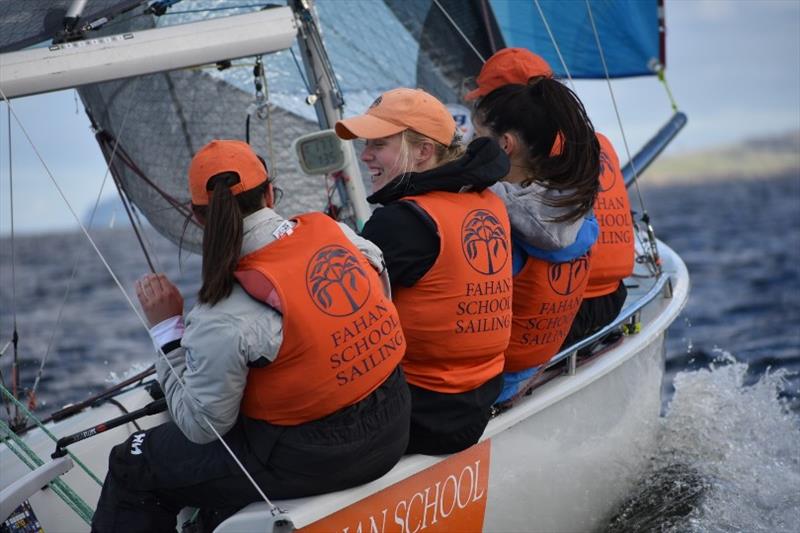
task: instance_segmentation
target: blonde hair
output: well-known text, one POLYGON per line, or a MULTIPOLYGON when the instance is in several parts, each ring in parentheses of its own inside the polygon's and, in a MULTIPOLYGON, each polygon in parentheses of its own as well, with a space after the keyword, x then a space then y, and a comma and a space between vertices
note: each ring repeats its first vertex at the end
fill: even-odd
POLYGON ((409 172, 413 171, 413 163, 412 159, 411 148, 428 141, 434 145, 434 155, 435 159, 433 168, 443 165, 459 158, 465 153, 465 148, 461 142, 460 136, 456 133, 451 144, 447 146, 424 135, 410 129, 405 129, 401 135, 401 145, 398 160, 400 163, 401 174, 405 174, 409 172))

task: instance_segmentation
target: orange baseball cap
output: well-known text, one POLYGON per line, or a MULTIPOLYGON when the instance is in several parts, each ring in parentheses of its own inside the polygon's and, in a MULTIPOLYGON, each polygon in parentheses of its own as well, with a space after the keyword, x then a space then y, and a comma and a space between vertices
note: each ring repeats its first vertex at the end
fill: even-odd
POLYGON ((336 133, 340 138, 349 140, 358 138, 373 139, 387 137, 409 129, 447 146, 452 143, 456 130, 456 124, 448 109, 437 99, 421 89, 398 88, 384 93, 374 101, 365 114, 338 121, 335 126, 336 133))
POLYGON ((465 100, 473 100, 486 95, 505 85, 512 84, 527 84, 530 78, 539 76, 552 77, 553 73, 549 64, 540 56, 524 48, 505 48, 492 55, 484 64, 477 78, 478 87, 465 95, 465 100))
POLYGON ((207 183, 211 177, 223 172, 234 172, 238 174, 240 181, 230 186, 231 192, 236 195, 254 188, 264 183, 268 178, 268 172, 253 150, 247 143, 236 140, 213 140, 200 149, 191 160, 188 173, 191 197, 193 205, 208 205, 212 191, 207 190, 207 183))

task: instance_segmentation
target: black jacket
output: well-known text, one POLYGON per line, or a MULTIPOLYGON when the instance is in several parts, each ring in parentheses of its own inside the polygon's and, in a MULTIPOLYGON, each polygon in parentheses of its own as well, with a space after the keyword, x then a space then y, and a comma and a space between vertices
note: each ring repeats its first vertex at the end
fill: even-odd
MULTIPOLYGON (((372 203, 381 203, 383 207, 376 209, 364 228, 362 235, 379 246, 383 252, 392 285, 410 287, 420 280, 434 264, 440 251, 440 241, 434 221, 413 202, 400 200, 405 197, 421 195, 433 191, 459 192, 466 189, 479 191, 489 187, 508 173, 510 166, 508 158, 495 141, 485 138, 478 138, 471 143, 462 158, 426 172, 405 174, 398 177, 367 199, 372 203)), ((412 401, 412 409, 408 453, 444 454, 458 452, 474 444, 481 436, 489 419, 491 407, 502 389, 503 379, 500 374, 473 390, 454 394, 447 394, 428 390, 409 384, 412 401)))
POLYGON ((407 173, 396 177, 387 185, 366 199, 370 202, 384 205, 374 211, 362 230, 362 236, 376 244, 382 250, 392 285, 411 287, 432 267, 439 253, 440 243, 436 226, 429 216, 412 202, 402 201, 403 197, 420 195, 433 191, 458 192, 466 189, 479 191, 487 188, 504 177, 511 167, 508 157, 494 140, 482 136, 471 142, 463 156, 456 160, 428 171, 407 173))

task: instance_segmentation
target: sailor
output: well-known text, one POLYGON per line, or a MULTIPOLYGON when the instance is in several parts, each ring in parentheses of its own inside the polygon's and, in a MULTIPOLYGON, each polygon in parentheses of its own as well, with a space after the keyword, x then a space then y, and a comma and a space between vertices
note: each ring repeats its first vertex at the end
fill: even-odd
POLYGON ((384 267, 379 248, 318 212, 286 220, 273 211, 273 190, 265 166, 245 142, 216 139, 197 151, 188 168, 193 214, 204 227, 202 278, 197 304, 184 320, 182 294, 163 274, 147 275, 137 282, 136 292, 156 343, 166 355, 155 360, 158 377, 173 421, 136 434, 111 451, 107 475, 93 521, 93 531, 175 531, 177 513, 185 506, 233 511, 261 498, 232 456, 238 460, 269 499, 293 498, 344 489, 376 479, 394 466, 407 448, 411 398, 399 363, 406 348, 397 313, 379 273, 384 267), (217 437, 222 435, 229 453, 217 437))
MULTIPOLYGON (((600 228, 598 239, 591 250, 591 267, 583 301, 563 345, 566 347, 598 331, 615 319, 624 304, 628 292, 622 280, 632 274, 635 254, 634 247, 633 222, 629 200, 620 168, 618 156, 610 141, 600 133, 595 133, 600 144, 600 186, 594 206, 594 213, 600 228)), ((530 79, 542 76, 550 78, 554 75, 550 66, 542 57, 523 48, 507 48, 498 52, 487 60, 477 80, 478 88, 467 95, 468 100, 479 98, 506 84, 526 84, 530 79)))
POLYGON ((361 235, 376 243, 384 253, 395 299, 408 346, 402 365, 411 389, 412 407, 409 453, 442 454, 460 451, 477 442, 485 429, 493 402, 502 388, 503 353, 508 343, 511 325, 511 280, 510 227, 503 202, 487 188, 508 173, 509 160, 493 139, 474 140, 465 151, 456 134, 456 125, 447 108, 430 94, 418 89, 398 88, 380 95, 364 114, 337 122, 336 131, 341 138, 366 140, 360 157, 372 176, 371 203, 380 204, 364 227, 361 235))
POLYGON ((479 87, 465 96, 469 99, 478 99, 473 117, 476 134, 496 139, 511 160, 511 170, 505 180, 491 187, 505 202, 512 225, 514 270, 513 323, 511 339, 506 354, 503 391, 497 399, 499 405, 516 399, 531 386, 538 373, 563 344, 582 302, 587 285, 591 259, 590 250, 598 236, 598 224, 591 212, 599 188, 600 149, 594 130, 581 102, 573 92, 550 76, 517 76, 517 70, 539 65, 535 57, 522 49, 504 49, 486 62, 478 78, 479 87))

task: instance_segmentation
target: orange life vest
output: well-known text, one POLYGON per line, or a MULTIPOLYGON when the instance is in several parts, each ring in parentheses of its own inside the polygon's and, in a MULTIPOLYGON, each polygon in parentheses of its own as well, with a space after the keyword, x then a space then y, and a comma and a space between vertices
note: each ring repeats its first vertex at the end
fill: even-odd
POLYGON ((513 325, 510 343, 505 354, 506 360, 504 370, 508 372, 515 372, 543 364, 557 353, 565 338, 580 307, 587 284, 590 270, 590 253, 570 261, 561 263, 550 263, 538 258, 529 256, 521 271, 514 277, 513 308, 513 325))
POLYGON ((452 193, 437 191, 403 199, 415 203, 431 217, 436 225, 440 241, 440 251, 434 265, 414 286, 397 288, 394 297, 408 345, 407 352, 402 364, 408 382, 425 389, 447 393, 457 393, 473 390, 501 372, 503 367, 503 352, 508 344, 511 327, 512 295, 512 266, 509 219, 503 201, 489 190, 481 192, 452 193))
POLYGON ((293 232, 242 258, 237 266, 236 277, 245 290, 256 299, 263 299, 265 288, 274 287, 281 301, 283 320, 283 340, 277 358, 265 367, 249 369, 241 409, 246 416, 279 425, 295 425, 321 418, 361 400, 382 384, 399 363, 405 352, 405 342, 395 306, 383 293, 380 278, 363 255, 344 234, 335 222, 320 212, 297 216, 293 232))
POLYGON ((632 218, 628 195, 620 169, 618 157, 609 140, 599 132, 597 136, 601 149, 601 164, 600 189, 594 207, 594 213, 599 225, 600 233, 596 242, 591 249, 592 258, 588 285, 584 297, 593 298, 610 294, 616 290, 620 281, 632 273, 634 262, 634 239, 632 218))

